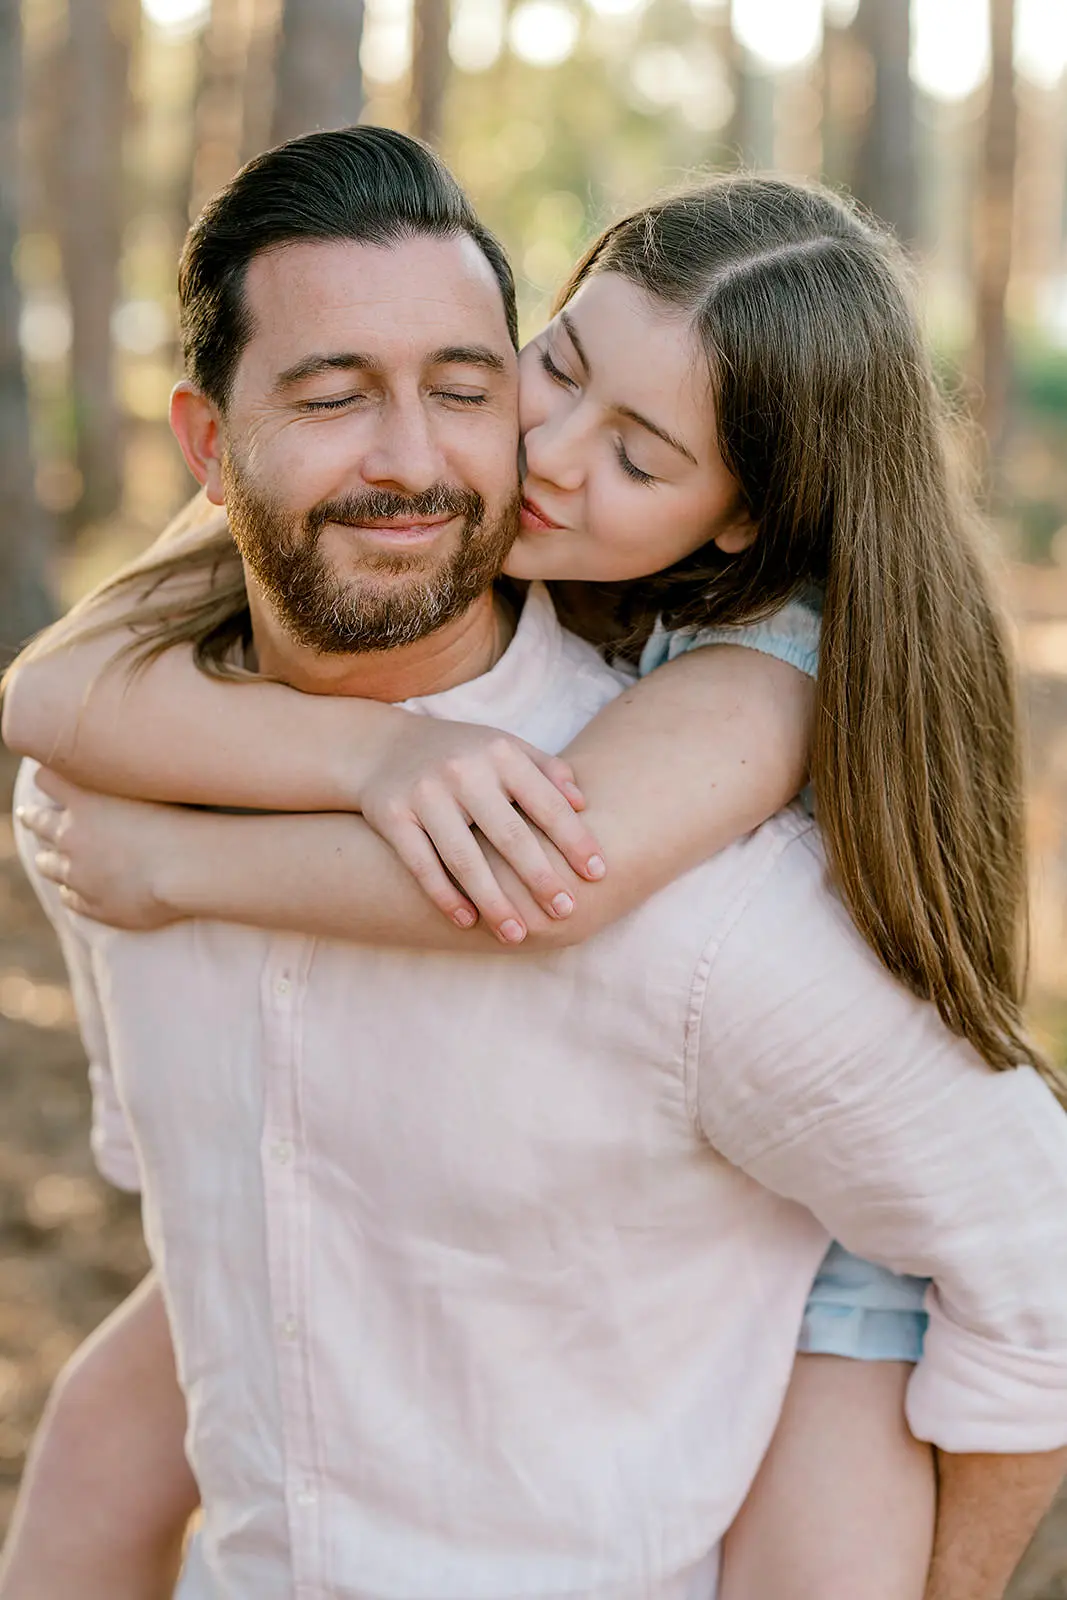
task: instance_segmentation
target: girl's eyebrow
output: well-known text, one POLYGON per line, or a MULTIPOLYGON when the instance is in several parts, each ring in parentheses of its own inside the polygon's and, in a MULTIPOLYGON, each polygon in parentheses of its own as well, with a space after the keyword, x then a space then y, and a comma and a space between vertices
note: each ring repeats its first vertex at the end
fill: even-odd
POLYGON ((591 376, 590 365, 585 351, 571 316, 565 310, 560 313, 560 320, 568 335, 586 375, 591 376))
POLYGON ((685 444, 645 416, 629 407, 620 405, 615 408, 618 414, 625 417, 648 431, 679 453, 694 466, 698 466, 697 459, 685 444))
MULTIPOLYGON (((684 443, 642 414, 625 405, 617 405, 614 409, 620 415, 640 426, 675 450, 694 466, 699 465, 696 458, 684 443)), ((572 317, 565 310, 560 313, 560 320, 574 348, 586 376, 592 376, 589 360, 579 337, 572 317)))

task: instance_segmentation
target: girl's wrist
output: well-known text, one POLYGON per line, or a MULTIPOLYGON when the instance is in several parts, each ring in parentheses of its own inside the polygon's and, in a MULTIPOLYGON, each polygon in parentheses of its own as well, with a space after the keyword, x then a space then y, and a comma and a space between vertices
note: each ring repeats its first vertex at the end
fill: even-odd
POLYGON ((410 723, 412 714, 392 705, 364 700, 338 699, 331 701, 332 718, 327 736, 332 743, 325 762, 329 783, 335 794, 335 806, 321 808, 361 813, 368 786, 375 777, 410 723))
POLYGON ((206 914, 212 891, 218 891, 220 858, 211 848, 211 815, 175 807, 165 819, 162 838, 151 850, 147 875, 147 887, 149 898, 167 920, 181 920, 206 914))

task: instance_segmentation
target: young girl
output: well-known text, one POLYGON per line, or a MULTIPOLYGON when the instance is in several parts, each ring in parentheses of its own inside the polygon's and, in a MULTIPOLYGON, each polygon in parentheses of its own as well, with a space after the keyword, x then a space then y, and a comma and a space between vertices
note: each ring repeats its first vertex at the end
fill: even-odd
MULTIPOLYGON (((43 862, 73 908, 128 927, 153 927, 179 916, 210 916, 356 939, 462 949, 488 925, 500 950, 584 939, 769 815, 800 788, 808 754, 806 674, 819 674, 809 776, 838 891, 878 957, 998 1069, 1036 1058, 1020 1019, 1024 871, 1017 741, 1009 648, 976 544, 972 506, 950 469, 947 423, 895 248, 830 194, 772 179, 721 178, 637 212, 605 232, 574 271, 552 323, 521 357, 524 518, 507 570, 516 578, 597 584, 594 608, 565 591, 569 617, 592 611, 604 642, 645 638, 641 683, 596 717, 558 764, 491 730, 451 727, 370 702, 319 700, 243 674, 233 651, 249 634, 240 566, 224 528, 198 517, 91 599, 15 668, 5 703, 5 738, 98 795, 50 780, 64 812, 31 820, 53 848, 43 862), (332 814, 246 818, 179 811, 146 800, 332 814), (435 917, 413 888, 412 876, 447 917, 435 917)), ((813 1292, 782 1426, 725 1551, 725 1600, 842 1595, 891 1600, 923 1594, 934 1497, 929 1455, 902 1426, 902 1387, 922 1342, 921 1287, 832 1250, 813 1292)), ((96 1495, 119 1516, 136 1449, 96 1495)), ((172 1516, 184 1517, 189 1484, 175 1473, 172 1516)), ((106 1560, 102 1539, 83 1556, 83 1572, 106 1560)), ((155 1593, 147 1570, 123 1592, 155 1593)))

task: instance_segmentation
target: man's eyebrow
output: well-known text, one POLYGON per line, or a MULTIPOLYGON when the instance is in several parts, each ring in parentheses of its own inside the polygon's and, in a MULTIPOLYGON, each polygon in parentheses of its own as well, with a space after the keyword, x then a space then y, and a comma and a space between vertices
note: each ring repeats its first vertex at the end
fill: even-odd
MULTIPOLYGON (((618 414, 632 421, 663 441, 679 453, 694 466, 699 464, 687 446, 664 429, 630 407, 619 405, 614 408, 618 414)), ((572 317, 565 310, 560 313, 560 319, 576 352, 587 377, 592 375, 588 358, 580 339, 572 317)))
MULTIPOLYGON (((275 391, 283 391, 310 379, 334 372, 363 372, 376 370, 379 364, 368 355, 358 352, 340 352, 309 355, 277 375, 274 385, 275 391)), ((427 363, 432 366, 451 365, 471 365, 502 373, 507 369, 504 358, 488 346, 476 345, 456 345, 443 347, 433 352, 427 363)))
POLYGON ((312 378, 336 371, 372 371, 376 365, 369 356, 356 352, 340 352, 331 354, 316 354, 307 356, 279 374, 274 383, 275 390, 284 390, 312 378))
POLYGON ((486 368, 494 372, 501 373, 506 372, 506 363, 501 355, 488 346, 480 345, 456 345, 439 348, 430 356, 428 364, 432 366, 457 365, 466 365, 486 368))

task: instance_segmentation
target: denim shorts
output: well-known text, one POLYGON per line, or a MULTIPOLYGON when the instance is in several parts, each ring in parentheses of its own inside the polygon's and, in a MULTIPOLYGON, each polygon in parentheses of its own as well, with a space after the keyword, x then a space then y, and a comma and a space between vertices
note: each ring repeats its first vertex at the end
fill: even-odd
POLYGON ((917 1361, 921 1355, 928 1318, 923 1308, 928 1279, 901 1275, 857 1257, 834 1242, 823 1260, 807 1303, 797 1350, 803 1353, 831 1354, 866 1361, 917 1361))

